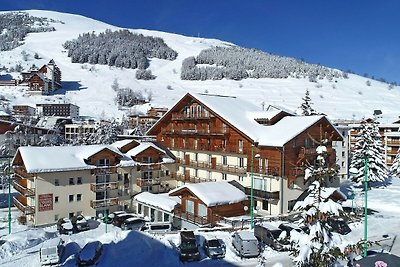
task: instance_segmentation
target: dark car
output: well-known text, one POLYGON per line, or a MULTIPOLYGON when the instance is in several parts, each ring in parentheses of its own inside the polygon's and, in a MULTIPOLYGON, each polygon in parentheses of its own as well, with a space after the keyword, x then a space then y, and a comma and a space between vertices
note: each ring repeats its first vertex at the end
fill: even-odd
POLYGON ((72 234, 73 232, 73 225, 70 219, 66 218, 60 218, 57 222, 57 230, 58 230, 60 234, 72 234))
POLYGON ((121 225, 121 229, 126 230, 135 230, 140 231, 145 225, 147 221, 147 220, 141 218, 133 217, 131 218, 125 219, 121 225))
POLYGON ((199 261, 200 259, 200 255, 197 243, 193 231, 181 231, 180 233, 180 237, 181 241, 179 247, 180 254, 179 257, 180 261, 199 261))
POLYGON ((222 240, 215 238, 211 238, 213 239, 205 239, 203 245, 206 255, 211 258, 221 258, 225 257, 226 249, 226 247, 222 240))
POLYGON ((283 223, 281 224, 280 224, 278 228, 281 229, 281 230, 286 232, 286 236, 288 237, 290 236, 290 232, 293 230, 297 231, 298 232, 303 232, 303 230, 297 225, 293 223, 283 223))
POLYGON ((351 230, 347 223, 341 218, 329 218, 329 224, 332 228, 332 232, 336 232, 342 235, 345 235, 351 232, 351 230))
POLYGON ((90 230, 90 228, 89 224, 86 219, 83 215, 78 215, 71 218, 71 222, 73 226, 73 230, 74 232, 78 232, 90 230))
POLYGON ((109 224, 113 223, 114 219, 118 216, 116 215, 126 214, 126 212, 124 211, 116 211, 109 214, 109 215, 103 218, 103 222, 109 224))
POLYGON ((131 218, 137 217, 136 215, 124 213, 125 214, 120 214, 115 217, 112 224, 115 226, 121 227, 122 224, 126 219, 131 218))
POLYGON ((264 244, 269 246, 275 250, 280 251, 288 250, 287 249, 284 245, 285 244, 286 245, 290 242, 286 242, 286 240, 279 240, 278 242, 279 237, 282 232, 282 230, 272 225, 265 223, 261 225, 255 225, 254 230, 254 234, 258 241, 263 243, 264 244))
POLYGON ((80 266, 87 266, 95 264, 99 258, 102 252, 103 248, 103 244, 99 241, 93 241, 95 242, 88 243, 84 246, 78 254, 77 259, 77 264, 80 266))

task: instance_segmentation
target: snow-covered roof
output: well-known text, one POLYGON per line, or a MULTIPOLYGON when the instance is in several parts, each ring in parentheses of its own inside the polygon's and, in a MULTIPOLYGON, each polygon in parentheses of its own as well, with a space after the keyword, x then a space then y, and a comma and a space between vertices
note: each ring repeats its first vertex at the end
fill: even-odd
MULTIPOLYGON (((274 146, 281 147, 289 141, 324 117, 323 115, 313 116, 287 116, 283 118, 274 125, 263 125, 258 123, 255 119, 271 119, 281 111, 277 110, 264 111, 259 107, 243 99, 237 97, 216 95, 200 94, 189 94, 192 96, 234 127, 254 141, 258 143, 259 146, 274 146)), ((163 116, 165 116, 174 109, 172 109, 163 116)))
POLYGON ((96 168, 96 166, 90 165, 85 162, 85 159, 98 152, 104 149, 108 149, 123 156, 122 154, 111 147, 106 145, 89 145, 85 146, 64 146, 42 147, 34 147, 30 146, 17 148, 23 160, 24 165, 28 173, 37 173, 57 171, 79 170, 96 168))
POLYGON ((214 206, 228 204, 237 203, 247 199, 245 193, 240 190, 227 182, 203 182, 205 183, 191 184, 187 184, 183 186, 170 191, 170 195, 182 190, 186 188, 199 198, 205 205, 209 207, 214 206))
POLYGON ((253 232, 247 231, 239 231, 238 234, 242 240, 253 240, 257 241, 257 238, 255 237, 253 232))
POLYGON ((167 194, 154 194, 147 192, 143 192, 134 196, 134 200, 151 206, 156 207, 168 212, 172 212, 174 208, 177 204, 180 204, 180 200, 179 197, 174 196, 170 196, 167 194))
POLYGON ((138 154, 151 147, 165 154, 165 151, 160 148, 153 143, 149 142, 144 142, 142 143, 141 143, 137 146, 127 152, 126 153, 127 156, 134 157, 138 155, 138 154))

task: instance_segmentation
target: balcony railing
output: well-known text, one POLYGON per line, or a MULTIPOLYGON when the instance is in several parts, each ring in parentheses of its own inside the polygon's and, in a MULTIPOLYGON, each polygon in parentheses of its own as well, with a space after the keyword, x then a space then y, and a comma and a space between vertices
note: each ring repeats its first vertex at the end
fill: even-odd
POLYGON ((140 164, 142 165, 138 166, 138 170, 146 171, 155 170, 160 170, 161 168, 161 163, 142 163, 140 164))
POLYGON ((26 197, 36 196, 35 195, 35 189, 31 188, 28 188, 21 184, 20 184, 18 180, 15 180, 12 182, 15 190, 16 190, 22 195, 26 197))
POLYGON ((197 177, 191 176, 187 176, 180 174, 175 173, 171 173, 171 178, 176 180, 179 181, 191 183, 211 182, 215 182, 217 180, 213 179, 209 179, 197 177))
POLYGON ((387 140, 387 142, 386 140, 387 144, 392 145, 400 145, 400 140, 387 140))
POLYGON ((160 184, 160 178, 148 179, 140 179, 140 178, 136 180, 136 184, 140 187, 146 186, 150 186, 158 184, 160 184))
MULTIPOLYGON (((309 156, 313 156, 317 155, 317 153, 316 148, 306 148, 302 147, 299 149, 299 153, 298 156, 300 157, 309 156)), ((326 147, 327 151, 326 152, 327 154, 331 154, 333 151, 332 147, 326 147)))
POLYGON ((224 136, 229 135, 229 129, 225 128, 220 128, 222 129, 215 129, 211 130, 203 129, 175 129, 167 131, 163 131, 162 134, 178 136, 176 135, 189 135, 208 136, 224 136))
POLYGON ((387 150, 387 154, 390 155, 397 155, 398 153, 398 151, 396 150, 387 150))
POLYGON ((97 175, 102 174, 108 174, 115 173, 116 171, 116 167, 114 166, 98 166, 94 169, 91 169, 91 174, 97 175))
MULTIPOLYGON (((280 176, 280 168, 278 167, 274 167, 264 168, 254 167, 253 169, 253 173, 255 174, 259 174, 269 176, 280 176)), ((247 172, 251 173, 251 166, 247 166, 247 172)))
POLYGON ((240 174, 246 174, 246 167, 242 167, 231 165, 216 164, 216 169, 221 171, 233 173, 240 174))
POLYGON ((187 114, 180 114, 174 113, 176 114, 172 114, 172 120, 181 121, 183 121, 188 120, 186 121, 195 120, 208 120, 214 117, 214 116, 211 115, 206 113, 195 114, 191 114, 189 117, 187 114))
POLYGON ((109 182, 107 183, 94 183, 90 184, 90 188, 92 192, 102 192, 108 190, 113 190, 118 189, 118 183, 116 182, 109 182))
MULTIPOLYGON (((183 211, 179 208, 175 208, 174 211, 174 215, 180 218, 184 219, 188 221, 193 222, 198 225, 205 225, 213 223, 208 217, 204 216, 200 216, 190 213, 183 211)), ((216 220, 214 220, 214 223, 216 223, 216 220)))
POLYGON ((109 199, 95 200, 91 200, 90 202, 90 206, 94 209, 102 208, 107 207, 118 205, 118 198, 107 198, 109 199))
POLYGON ((14 173, 20 177, 23 178, 32 178, 35 176, 32 174, 28 174, 24 168, 20 166, 15 166, 14 169, 14 173))
MULTIPOLYGON (((254 197, 263 199, 268 200, 278 200, 280 199, 279 194, 279 192, 277 191, 272 192, 253 188, 253 195, 254 197)), ((247 187, 244 187, 243 185, 236 181, 230 181, 231 184, 239 189, 247 195, 251 196, 251 188, 247 187)))
POLYGON ((35 212, 35 208, 33 206, 29 206, 24 204, 21 202, 15 197, 13 197, 13 202, 14 206, 15 206, 25 215, 34 214, 35 212))

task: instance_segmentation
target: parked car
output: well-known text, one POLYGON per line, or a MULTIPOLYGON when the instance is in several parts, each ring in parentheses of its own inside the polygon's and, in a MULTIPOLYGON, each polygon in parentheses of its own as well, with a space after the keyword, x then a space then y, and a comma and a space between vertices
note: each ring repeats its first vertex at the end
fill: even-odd
POLYGON ((57 230, 58 230, 60 234, 72 234, 73 232, 73 225, 70 219, 68 218, 60 218, 57 222, 57 230))
POLYGON ((172 228, 172 226, 171 222, 148 222, 142 227, 141 231, 152 233, 163 233, 170 232, 172 228))
POLYGON ((103 222, 109 224, 113 223, 114 219, 118 216, 116 215, 126 214, 126 212, 124 211, 117 211, 113 212, 109 214, 107 214, 109 215, 103 218, 103 222))
POLYGON ((232 244, 234 247, 238 252, 241 257, 256 257, 258 256, 260 252, 257 239, 252 232, 248 231, 237 231, 239 232, 235 232, 232 236, 232 244))
POLYGON ((329 218, 329 224, 332 228, 333 232, 336 232, 342 235, 345 235, 351 232, 351 230, 347 223, 346 223, 344 219, 340 218, 329 218))
POLYGON ((140 218, 133 217, 125 220, 121 225, 121 229, 126 230, 142 230, 145 225, 147 221, 147 220, 140 218))
POLYGON ((180 234, 180 243, 179 248, 180 256, 179 254, 180 261, 199 261, 200 259, 200 254, 197 243, 196 242, 195 236, 193 231, 181 231, 180 234))
POLYGON ((45 241, 40 249, 40 262, 42 266, 49 265, 56 265, 60 263, 61 263, 61 259, 64 253, 65 248, 64 245, 64 241, 60 238, 53 238, 55 239, 50 239, 45 241))
POLYGON ((137 217, 137 216, 133 214, 123 213, 122 214, 118 214, 114 219, 112 223, 112 224, 116 226, 121 227, 122 224, 126 219, 131 218, 137 217))
POLYGON ((259 224, 255 225, 254 230, 254 234, 257 239, 264 244, 269 246, 275 250, 280 251, 282 251, 287 250, 285 246, 282 245, 284 244, 288 244, 288 242, 280 241, 278 241, 280 236, 282 232, 282 230, 272 225, 267 223, 264 223, 260 225, 259 224))
POLYGON ((76 215, 78 216, 74 216, 71 218, 71 222, 73 226, 73 230, 74 232, 78 232, 90 230, 90 228, 89 224, 86 219, 83 215, 76 215))
POLYGON ((87 266, 95 264, 99 258, 102 252, 103 248, 103 244, 99 241, 93 241, 95 242, 88 243, 84 246, 78 254, 77 259, 77 264, 80 266, 87 266))
POLYGON ((205 238, 203 245, 206 255, 211 258, 224 258, 225 256, 226 251, 226 247, 222 240, 215 238, 205 238))

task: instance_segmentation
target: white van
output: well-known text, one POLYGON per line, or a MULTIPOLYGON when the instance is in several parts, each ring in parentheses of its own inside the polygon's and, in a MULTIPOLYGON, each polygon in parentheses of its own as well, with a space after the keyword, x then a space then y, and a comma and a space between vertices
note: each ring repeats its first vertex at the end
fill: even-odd
POLYGON ((260 253, 260 252, 257 239, 252 232, 248 231, 237 231, 239 232, 235 232, 232 236, 232 243, 235 248, 238 252, 241 257, 257 257, 260 253))
POLYGON ((64 241, 60 238, 55 238, 47 240, 46 240, 43 244, 40 250, 40 262, 42 266, 49 265, 56 265, 60 263, 64 252, 64 241))
POLYGON ((166 233, 171 231, 172 227, 172 226, 171 222, 147 222, 141 229, 141 231, 145 232, 154 233, 166 233))

